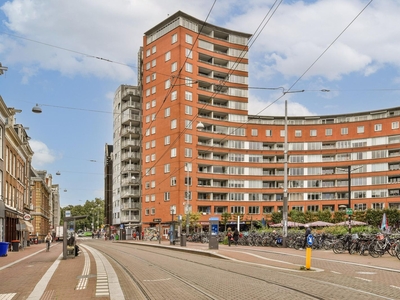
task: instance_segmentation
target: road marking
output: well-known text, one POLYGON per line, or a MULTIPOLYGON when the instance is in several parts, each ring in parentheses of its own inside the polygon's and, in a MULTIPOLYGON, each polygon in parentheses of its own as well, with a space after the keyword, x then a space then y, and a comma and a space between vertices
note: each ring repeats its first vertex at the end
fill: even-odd
POLYGON ((88 254, 86 250, 82 247, 81 250, 84 254, 85 264, 84 262, 84 267, 82 272, 82 276, 79 281, 75 289, 77 290, 81 290, 86 289, 88 281, 88 277, 90 270, 90 259, 88 254))
POLYGON ((337 274, 342 274, 340 272, 332 271, 331 270, 332 273, 337 274))
POLYGON ((41 298, 46 288, 48 283, 51 279, 59 264, 63 256, 62 252, 42 277, 38 283, 36 285, 34 289, 28 297, 27 299, 30 300, 36 300, 41 298))
POLYGON ((113 268, 105 256, 95 249, 89 246, 85 245, 85 248, 92 253, 96 263, 97 271, 96 296, 108 296, 112 299, 126 300, 123 293, 117 276, 113 268))
POLYGON ((400 286, 397 286, 391 285, 389 286, 395 288, 400 289, 400 286))
POLYGON ((377 273, 373 272, 365 272, 359 271, 361 272, 357 272, 355 273, 366 275, 374 275, 377 273))
POLYGON ((369 282, 373 281, 372 280, 359 277, 355 277, 355 278, 369 282))
POLYGON ((9 293, 7 294, 0 294, 0 299, 3 300, 10 300, 17 294, 15 293, 9 293))

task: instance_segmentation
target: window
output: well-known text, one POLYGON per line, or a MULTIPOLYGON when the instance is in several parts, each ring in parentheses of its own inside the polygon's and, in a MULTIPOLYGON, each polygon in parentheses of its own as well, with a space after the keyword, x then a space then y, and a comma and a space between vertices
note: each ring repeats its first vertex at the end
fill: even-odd
POLYGON ((170 136, 165 136, 164 139, 164 145, 169 145, 170 143, 170 136))
POLYGON ((150 134, 150 129, 148 129, 150 128, 146 129, 145 134, 147 136, 151 135, 150 134))
POLYGON ((392 129, 399 129, 399 121, 395 121, 397 122, 392 122, 392 129))
MULTIPOLYGON (((156 210, 154 209, 156 208, 151 208, 151 215, 155 215, 156 210)), ((153 200, 152 199, 152 201, 153 201, 153 200)), ((155 200, 154 199, 154 201, 155 201, 155 200)))
POLYGON ((185 157, 190 157, 188 158, 192 157, 192 149, 190 148, 185 148, 185 157))
POLYGON ((383 210, 384 208, 384 203, 372 203, 372 209, 377 210, 383 210))
POLYGON ((185 52, 185 56, 188 58, 192 59, 193 53, 191 49, 187 49, 186 47, 185 52))
POLYGON ((165 117, 169 117, 170 115, 170 108, 168 107, 169 108, 165 108, 165 112, 164 115, 165 117))
POLYGON ((148 123, 150 122, 150 115, 147 115, 145 119, 145 122, 148 123))
POLYGON ((374 126, 374 130, 377 131, 381 131, 382 129, 382 124, 375 124, 374 126))
POLYGON ((151 129, 151 133, 152 135, 156 133, 156 128, 154 125, 151 129))
POLYGON ((156 140, 152 140, 151 143, 151 148, 155 148, 156 144, 156 140))
POLYGON ((156 53, 156 46, 153 46, 152 49, 152 54, 156 53))
POLYGON ((156 80, 156 73, 152 73, 151 76, 152 81, 156 80))
POLYGON ((149 83, 150 81, 150 75, 146 76, 146 83, 149 83))
POLYGON ((186 43, 192 44, 193 42, 193 37, 191 35, 187 34, 186 33, 185 39, 186 43))
POLYGON ((341 128, 341 134, 343 135, 347 135, 348 133, 348 128, 341 128))
POLYGON ((156 154, 152 154, 151 157, 151 161, 155 161, 156 159, 156 154))
POLYGON ((169 173, 170 171, 170 164, 165 164, 164 167, 164 173, 169 173))
POLYGON ((357 210, 365 210, 367 209, 367 205, 364 203, 358 203, 354 204, 354 209, 357 210))
POLYGON ((156 117, 156 113, 153 113, 151 116, 152 121, 155 121, 156 117))
POLYGON ((247 209, 249 209, 249 212, 247 213, 252 214, 259 214, 260 212, 260 207, 258 206, 251 206, 247 209))
POLYGON ((156 86, 153 86, 151 89, 152 94, 155 94, 156 92, 156 86))
POLYGON ((164 201, 170 201, 170 192, 165 192, 164 195, 164 201))
POLYGON ((175 101, 177 98, 177 91, 173 91, 171 94, 171 101, 175 101))
POLYGON ((150 142, 146 142, 145 147, 145 149, 150 149, 150 142))
POLYGON ((266 130, 265 133, 266 136, 271 137, 272 135, 272 130, 266 130))
POLYGON ((145 211, 145 215, 149 215, 150 213, 150 212, 149 208, 146 208, 145 211))
POLYGON ((258 136, 258 129, 251 129, 251 135, 254 136, 258 136))
POLYGON ((364 126, 358 126, 357 129, 357 133, 364 133, 364 126))
POLYGON ((319 211, 319 206, 317 205, 309 205, 311 206, 307 206, 307 211, 310 211, 315 212, 319 211))
POLYGON ((175 62, 171 64, 171 72, 173 72, 177 71, 177 62, 175 62))
POLYGON ((171 186, 176 186, 177 182, 176 177, 171 177, 171 186))
POLYGON ((177 152, 176 148, 172 148, 171 151, 171 158, 173 158, 177 156, 177 152))
POLYGON ((192 143, 192 135, 190 134, 185 134, 185 143, 192 143))
POLYGON ((176 129, 177 125, 177 120, 175 119, 173 120, 171 120, 171 129, 176 129))
POLYGON ((155 188, 155 181, 153 181, 155 180, 151 181, 151 188, 155 188))
POLYGON ((176 33, 172 35, 172 39, 171 43, 173 44, 177 42, 178 38, 177 34, 176 33))
POLYGON ((150 197, 151 196, 147 195, 145 197, 145 202, 149 202, 150 201, 150 197))
POLYGON ((280 130, 280 137, 285 137, 285 130, 280 130))
POLYGON ((146 105, 146 110, 150 109, 150 104, 151 106, 150 102, 147 102, 146 105))
POLYGON ((317 130, 313 129, 311 130, 310 131, 310 136, 313 137, 317 136, 317 130))
POLYGON ((185 105, 185 114, 190 115, 192 115, 192 107, 187 105, 185 105))
POLYGON ((149 70, 150 68, 150 62, 146 63, 146 70, 149 70))
POLYGON ((171 52, 169 51, 165 53, 165 61, 167 61, 171 59, 171 52))
POLYGON ((192 121, 190 120, 185 120, 185 128, 190 129, 192 129, 192 121))
POLYGON ((146 52, 146 57, 150 56, 151 52, 150 49, 147 49, 146 52))
POLYGON ((300 130, 295 130, 295 137, 301 137, 302 135, 302 131, 300 130))
POLYGON ((146 91, 146 95, 147 97, 150 96, 150 89, 147 89, 146 91))
POLYGON ((193 65, 189 63, 185 63, 185 71, 192 73, 193 71, 193 65))
POLYGON ((154 59, 151 63, 153 68, 154 67, 156 66, 156 59, 154 59))
POLYGON ((169 79, 165 81, 165 89, 169 89, 171 85, 170 79, 169 79))
POLYGON ((187 77, 185 79, 185 85, 191 87, 192 87, 193 82, 192 79, 193 78, 187 77))
POLYGON ((151 101, 151 106, 154 107, 156 106, 156 100, 155 99, 151 101))
POLYGON ((332 134, 332 129, 328 128, 326 129, 325 130, 325 135, 327 136, 331 136, 332 134))
POLYGON ((145 185, 145 189, 149 189, 150 187, 150 182, 146 182, 145 185))
POLYGON ((145 159, 146 163, 150 162, 150 155, 146 155, 145 159))
POLYGON ((185 100, 192 101, 192 93, 188 91, 185 91, 185 100))

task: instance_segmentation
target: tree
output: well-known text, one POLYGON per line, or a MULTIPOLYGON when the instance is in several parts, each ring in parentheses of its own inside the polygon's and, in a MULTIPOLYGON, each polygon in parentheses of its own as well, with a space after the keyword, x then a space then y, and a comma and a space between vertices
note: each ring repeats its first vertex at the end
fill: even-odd
POLYGON ((273 223, 276 224, 281 223, 282 219, 283 219, 283 215, 282 211, 278 211, 280 212, 272 212, 271 217, 273 223))
POLYGON ((225 212, 221 214, 221 222, 224 226, 224 230, 226 233, 227 229, 227 224, 229 220, 231 220, 232 215, 229 213, 227 212, 225 212))
POLYGON ((317 213, 318 217, 318 220, 326 222, 332 222, 332 214, 330 210, 326 209, 322 211, 318 211, 317 213))
POLYGON ((335 223, 339 223, 345 221, 347 217, 345 213, 345 211, 335 211, 333 215, 333 222, 335 223))

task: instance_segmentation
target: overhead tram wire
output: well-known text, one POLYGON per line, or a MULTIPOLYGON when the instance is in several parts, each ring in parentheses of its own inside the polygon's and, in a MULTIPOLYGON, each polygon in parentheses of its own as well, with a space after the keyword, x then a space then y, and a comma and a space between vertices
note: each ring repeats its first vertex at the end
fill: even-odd
MULTIPOLYGON (((372 2, 374 0, 370 0, 367 4, 355 17, 345 28, 321 54, 317 58, 306 70, 290 87, 289 89, 283 91, 282 95, 277 98, 277 99, 273 101, 263 109, 254 116, 256 116, 260 115, 263 111, 267 109, 286 95, 301 79, 315 64, 327 51, 338 39, 351 25, 361 14, 372 2)), ((248 121, 244 123, 243 123, 239 126, 232 132, 234 132, 248 123, 248 121)), ((283 87, 278 87, 274 88, 263 88, 265 89, 274 90, 283 89, 283 87)), ((221 140, 226 140, 229 135, 227 133, 224 138, 221 140)), ((207 150, 211 150, 215 148, 214 146, 210 146, 207 150)), ((196 116, 192 121, 196 119, 198 117, 196 116)), ((280 5, 282 1, 278 4, 280 5)), ((275 9, 274 13, 277 10, 275 9)), ((166 180, 165 178, 163 181, 166 180)), ((194 161, 194 159, 191 160, 194 161)))
MULTIPOLYGON (((253 35, 258 34, 255 40, 249 39, 248 43, 247 44, 248 48, 245 53, 248 53, 248 51, 258 38, 260 34, 256 32, 262 27, 261 31, 264 30, 264 29, 266 25, 275 13, 276 11, 279 7, 283 0, 281 0, 278 5, 274 5, 278 2, 277 1, 272 5, 270 9, 257 28, 253 35), (261 26, 263 24, 267 17, 271 12, 274 7, 275 7, 274 11, 268 19, 265 25, 261 26), (251 42, 250 46, 248 46, 250 42, 251 40, 251 42)), ((179 139, 184 133, 186 130, 186 126, 178 136, 170 145, 164 152, 158 160, 153 164, 152 168, 156 166, 159 161, 171 148, 179 139)), ((233 66, 232 67, 228 72, 228 76, 227 77, 229 78, 233 71, 235 71, 238 66, 239 62, 245 57, 241 54, 245 52, 244 48, 241 53, 236 59, 233 66)), ((194 124, 194 121, 198 118, 198 114, 191 120, 191 124, 194 124)), ((200 109, 205 109, 208 105, 208 104, 204 104, 200 109)), ((212 95, 209 97, 212 97, 220 93, 218 93, 214 91, 212 95)), ((222 81, 221 85, 224 85, 226 83, 228 79, 222 81)), ((213 149, 215 147, 211 146, 210 145, 209 149, 213 149)), ((225 136, 222 140, 226 138, 227 138, 227 134, 225 136)), ((195 160, 193 159, 192 158, 191 162, 195 160)), ((180 169, 176 170, 174 171, 176 172, 180 169)), ((162 182, 167 179, 165 179, 160 182, 162 182)), ((237 127, 240 128, 241 126, 237 127)))

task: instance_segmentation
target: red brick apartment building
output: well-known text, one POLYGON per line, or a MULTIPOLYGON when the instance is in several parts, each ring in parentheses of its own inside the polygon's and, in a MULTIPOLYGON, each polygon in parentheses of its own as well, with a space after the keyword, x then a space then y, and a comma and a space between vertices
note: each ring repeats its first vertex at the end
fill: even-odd
MULTIPOLYGON (((188 211, 201 213, 200 223, 207 224, 210 217, 220 217, 222 213, 243 214, 247 220, 262 220, 266 213, 281 210, 283 205, 284 159, 284 117, 248 115, 248 63, 247 42, 251 35, 208 24, 181 12, 177 12, 145 33, 140 56, 142 67, 139 73, 139 87, 121 86, 114 100, 114 109, 123 116, 114 120, 114 152, 126 159, 114 159, 113 212, 113 224, 123 223, 146 227, 154 225, 154 219, 161 219, 165 224, 188 211), (137 134, 120 134, 128 127, 132 129, 141 127, 141 137, 137 134)), ((340 205, 348 205, 348 167, 351 166, 351 205, 354 210, 379 209, 391 207, 400 209, 400 136, 399 121, 400 107, 395 108, 341 115, 298 117, 288 117, 288 196, 289 210, 296 209, 303 211, 338 210, 340 205)))

